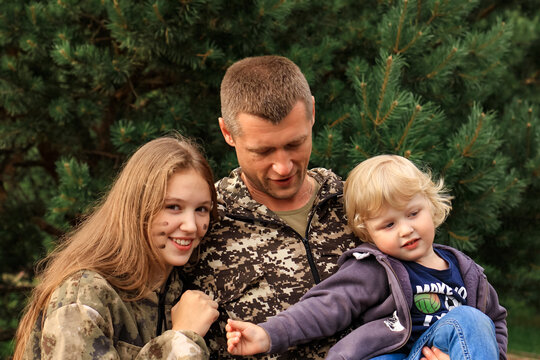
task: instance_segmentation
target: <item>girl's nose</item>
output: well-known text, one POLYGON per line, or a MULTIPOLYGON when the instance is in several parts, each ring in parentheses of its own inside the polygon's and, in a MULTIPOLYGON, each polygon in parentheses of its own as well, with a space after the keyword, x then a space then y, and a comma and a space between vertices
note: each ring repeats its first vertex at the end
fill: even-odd
POLYGON ((195 213, 191 211, 187 211, 183 214, 179 228, 180 230, 189 233, 196 232, 197 228, 196 218, 195 217, 195 213))

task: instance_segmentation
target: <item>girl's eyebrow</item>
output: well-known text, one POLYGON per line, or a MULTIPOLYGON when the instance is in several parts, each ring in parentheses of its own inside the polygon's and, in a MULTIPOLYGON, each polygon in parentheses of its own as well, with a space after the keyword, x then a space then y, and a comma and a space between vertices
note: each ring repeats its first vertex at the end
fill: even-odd
MULTIPOLYGON (((185 202, 186 200, 180 198, 174 197, 165 197, 164 200, 166 202, 185 202)), ((204 201, 199 204, 201 205, 211 205, 213 201, 209 200, 208 201, 204 201)))
POLYGON ((167 201, 176 201, 181 202, 179 201, 184 201, 183 199, 175 197, 165 197, 164 200, 167 201))

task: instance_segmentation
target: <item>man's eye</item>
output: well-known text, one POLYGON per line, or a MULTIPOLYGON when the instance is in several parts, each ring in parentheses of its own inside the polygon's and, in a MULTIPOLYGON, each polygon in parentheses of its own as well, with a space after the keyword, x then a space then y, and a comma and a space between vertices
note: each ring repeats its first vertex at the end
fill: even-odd
POLYGON ((301 146, 303 144, 301 143, 291 143, 293 144, 288 144, 286 147, 289 149, 293 149, 293 150, 301 146))

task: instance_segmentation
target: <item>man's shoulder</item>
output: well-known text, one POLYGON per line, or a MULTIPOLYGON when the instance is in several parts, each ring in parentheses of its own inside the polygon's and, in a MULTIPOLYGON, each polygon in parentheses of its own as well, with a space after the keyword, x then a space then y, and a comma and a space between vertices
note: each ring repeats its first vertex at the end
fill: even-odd
POLYGON ((321 195, 318 197, 322 199, 334 196, 341 196, 343 192, 343 181, 341 177, 330 169, 329 169, 319 167, 308 170, 308 175, 315 179, 319 184, 320 188, 319 193, 321 195))
POLYGON ((309 175, 314 178, 321 183, 327 182, 328 181, 340 183, 342 182, 342 178, 331 169, 328 169, 320 167, 316 167, 308 170, 308 175, 309 175))

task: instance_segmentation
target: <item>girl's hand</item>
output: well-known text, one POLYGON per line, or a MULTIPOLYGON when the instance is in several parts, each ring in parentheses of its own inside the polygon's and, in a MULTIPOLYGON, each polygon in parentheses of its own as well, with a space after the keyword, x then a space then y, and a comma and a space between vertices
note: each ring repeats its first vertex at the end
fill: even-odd
POLYGON ((428 348, 430 347, 424 347, 422 350, 422 354, 425 356, 420 359, 421 360, 450 360, 450 356, 444 353, 440 350, 438 348, 434 347, 428 348))
POLYGON ((267 352, 270 348, 270 337, 262 327, 249 322, 237 321, 229 319, 226 326, 227 348, 228 352, 234 355, 250 355, 267 352))
POLYGON ((191 330, 203 337, 207 332, 211 324, 217 319, 219 314, 217 302, 213 301, 209 296, 202 292, 197 290, 187 290, 181 297, 178 303, 171 309, 172 325, 173 330, 191 330))

